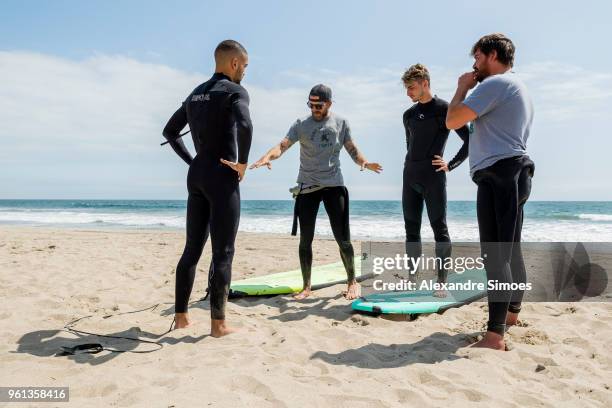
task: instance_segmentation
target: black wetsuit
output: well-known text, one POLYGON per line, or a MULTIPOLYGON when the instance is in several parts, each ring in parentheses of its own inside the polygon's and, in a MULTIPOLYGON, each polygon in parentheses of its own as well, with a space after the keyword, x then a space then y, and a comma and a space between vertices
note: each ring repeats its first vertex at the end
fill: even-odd
POLYGON ((235 171, 220 162, 221 158, 234 162, 247 163, 252 137, 252 126, 248 108, 249 98, 247 91, 224 75, 216 72, 210 80, 198 86, 173 115, 166 126, 163 133, 176 153, 190 165, 187 179, 188 195, 187 212, 187 236, 185 248, 176 268, 175 313, 187 313, 187 305, 193 286, 196 268, 209 234, 212 240, 212 259, 209 271, 209 290, 212 319, 225 319, 225 307, 231 281, 231 269, 234 252, 234 243, 240 218, 240 196, 238 176, 235 171), (178 136, 180 131, 188 122, 197 154, 193 159, 178 136))
MULTIPOLYGON (((488 279, 504 283, 526 283, 526 272, 520 244, 523 221, 523 208, 530 194, 535 165, 527 155, 523 155, 499 160, 489 167, 476 171, 473 176, 473 181, 478 185, 477 198, 477 213, 483 257, 486 253, 485 264, 488 279)), ((487 330, 504 336, 507 311, 516 313, 520 312, 524 290, 509 290, 488 291, 489 301, 489 318, 487 330)))
MULTIPOLYGON (((422 217, 423 201, 427 207, 427 212, 436 242, 436 256, 443 259, 451 256, 451 249, 450 238, 446 221, 447 198, 446 191, 446 175, 444 171, 436 172, 437 166, 431 165, 435 155, 443 156, 445 146, 450 132, 445 125, 446 114, 448 109, 448 102, 435 97, 430 101, 426 103, 416 103, 403 114, 403 121, 406 133, 407 152, 404 165, 402 201, 406 234, 406 253, 412 257, 419 257, 422 251, 420 230, 422 217)), ((457 154, 448 164, 449 171, 459 166, 468 157, 468 147, 469 133, 468 126, 455 130, 464 143, 457 154)), ((446 271, 441 267, 438 271, 438 280, 442 282, 446 279, 446 271)))

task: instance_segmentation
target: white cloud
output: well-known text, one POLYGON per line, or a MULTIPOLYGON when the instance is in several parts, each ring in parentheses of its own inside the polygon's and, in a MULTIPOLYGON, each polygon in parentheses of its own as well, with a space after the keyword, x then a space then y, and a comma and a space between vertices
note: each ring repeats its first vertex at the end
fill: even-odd
MULTIPOLYGON (((76 61, 39 53, 7 51, 0 53, 0 75, 3 79, 0 89, 0 166, 12 170, 11 180, 0 177, 1 183, 11 183, 11 191, 44 191, 44 181, 37 185, 31 169, 32 163, 45 163, 56 168, 54 175, 70 174, 70 179, 87 178, 88 173, 102 169, 109 172, 108 185, 101 181, 97 188, 101 195, 120 184, 123 191, 129 188, 130 179, 149 185, 159 182, 160 194, 156 191, 149 196, 159 196, 184 190, 182 184, 172 191, 176 174, 164 174, 162 170, 176 166, 176 158, 157 146, 163 125, 191 89, 207 78, 208 74, 186 72, 159 64, 147 63, 123 56, 99 55, 76 61)), ((395 198, 383 195, 396 191, 401 178, 402 157, 405 149, 401 113, 410 105, 400 80, 403 68, 383 68, 349 74, 327 70, 287 71, 277 73, 291 82, 292 86, 271 88, 244 81, 251 96, 251 109, 256 133, 251 156, 252 160, 283 137, 293 120, 308 113, 305 104, 310 87, 317 82, 328 83, 334 91, 335 111, 348 118, 359 145, 370 159, 384 161, 386 174, 379 176, 374 198, 395 198)), ((588 114, 594 117, 607 117, 612 96, 612 75, 604 72, 594 72, 575 66, 546 62, 517 67, 517 71, 524 77, 534 98, 537 117, 561 121, 588 114)), ((284 197, 285 188, 295 177, 297 166, 294 160, 278 161, 273 172, 252 174, 246 190, 256 192, 258 185, 282 183, 280 199, 284 197)), ((449 68, 432 66, 431 70, 434 90, 441 98, 450 99, 454 91, 457 77, 461 72, 449 68)), ((351 170, 345 170, 347 182, 355 186, 355 191, 367 195, 361 176, 351 170)), ((343 156, 343 169, 349 169, 348 156, 343 156)), ((459 189, 465 189, 470 180, 462 180, 459 189)), ((54 188, 62 188, 59 180, 54 188)))
POLYGON ((610 104, 612 97, 612 73, 592 71, 581 67, 557 62, 540 62, 526 65, 522 67, 517 67, 517 71, 524 79, 530 90, 536 109, 536 117, 557 121, 568 121, 586 117, 608 117, 612 111, 610 104))

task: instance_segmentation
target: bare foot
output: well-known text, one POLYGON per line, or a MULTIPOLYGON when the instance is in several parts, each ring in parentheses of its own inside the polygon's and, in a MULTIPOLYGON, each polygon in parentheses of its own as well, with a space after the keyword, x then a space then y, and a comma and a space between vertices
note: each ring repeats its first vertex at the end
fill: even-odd
POLYGON ((448 296, 448 292, 445 290, 437 290, 433 292, 433 296, 436 297, 441 298, 445 298, 448 296))
POLYGON ((175 320, 174 329, 180 329, 190 327, 192 324, 190 320, 189 319, 188 313, 176 313, 175 316, 175 320))
POLYGON ((211 321, 211 337, 219 338, 228 335, 237 331, 237 329, 231 328, 226 325, 225 320, 213 319, 211 321))
POLYGON ((515 313, 508 311, 507 313, 506 322, 506 326, 510 326, 517 325, 519 321, 518 318, 519 313, 515 313))
POLYGON ((477 342, 470 346, 476 348, 488 348, 496 350, 504 351, 506 350, 506 346, 502 335, 493 332, 487 331, 483 339, 477 342))
POLYGON ((354 282, 349 283, 347 289, 343 294, 346 299, 348 300, 352 300, 356 299, 361 296, 361 288, 359 284, 356 281, 352 281, 354 282))
POLYGON ((312 293, 310 288, 306 288, 299 292, 298 294, 294 295, 294 299, 298 300, 302 300, 310 296, 311 294, 312 293))

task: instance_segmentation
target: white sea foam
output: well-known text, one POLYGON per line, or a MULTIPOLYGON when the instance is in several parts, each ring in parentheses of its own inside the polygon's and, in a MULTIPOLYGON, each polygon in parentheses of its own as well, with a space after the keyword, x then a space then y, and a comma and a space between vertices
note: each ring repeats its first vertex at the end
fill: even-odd
MULTIPOLYGON (((526 242, 612 242, 612 228, 605 224, 592 223, 579 221, 532 221, 526 220, 523 227, 522 240, 526 242)), ((403 220, 395 217, 391 218, 382 218, 366 216, 353 216, 351 220, 351 235, 353 239, 378 239, 403 240, 405 236, 403 220)), ((289 234, 291 227, 292 217, 246 217, 242 216, 240 226, 241 231, 289 234)), ((452 241, 479 241, 479 233, 477 221, 456 220, 450 219, 448 225, 452 241)), ((315 234, 332 237, 332 233, 328 219, 324 217, 318 217, 315 234)), ((422 241, 434 241, 432 230, 425 217, 421 230, 422 241)))
POLYGON ((612 222, 612 214, 590 214, 586 213, 588 214, 580 214, 579 213, 578 218, 586 220, 597 221, 601 221, 612 222))
POLYGON ((9 223, 15 223, 51 225, 79 225, 96 224, 101 225, 106 224, 118 226, 151 227, 185 227, 185 217, 181 215, 127 212, 117 213, 91 212, 69 211, 31 211, 0 211, 0 222, 9 223))
MULTIPOLYGON (((62 226, 115 227, 148 228, 185 228, 185 216, 183 212, 102 212, 59 210, 22 210, 0 210, 0 223, 11 224, 62 226)), ((526 242, 550 241, 563 242, 589 241, 594 242, 612 242, 612 229, 608 223, 599 221, 599 216, 610 217, 605 215, 593 214, 582 214, 581 219, 569 220, 534 220, 526 219, 523 229, 522 239, 526 242)), ((403 240, 405 235, 402 217, 392 216, 387 217, 354 215, 351 218, 351 235, 353 239, 372 239, 403 240)), ((292 215, 270 215, 260 216, 242 213, 239 231, 263 233, 289 234, 292 226, 292 215)), ((450 218, 448 222, 451 239, 456 242, 465 241, 478 241, 479 237, 477 221, 463 218, 459 219, 450 218)), ((323 215, 318 218, 315 234, 332 238, 332 232, 327 215, 323 215)), ((425 215, 421 231, 423 241, 433 241, 434 237, 425 215)))

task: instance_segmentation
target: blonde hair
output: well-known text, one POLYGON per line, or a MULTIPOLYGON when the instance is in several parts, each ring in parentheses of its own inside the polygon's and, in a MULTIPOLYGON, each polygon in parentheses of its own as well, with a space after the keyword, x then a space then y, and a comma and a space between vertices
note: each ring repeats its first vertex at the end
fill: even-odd
POLYGON ((430 77, 428 69, 422 64, 418 63, 413 65, 406 70, 402 76, 402 80, 404 84, 406 84, 412 81, 417 80, 419 81, 426 80, 430 83, 430 77))

